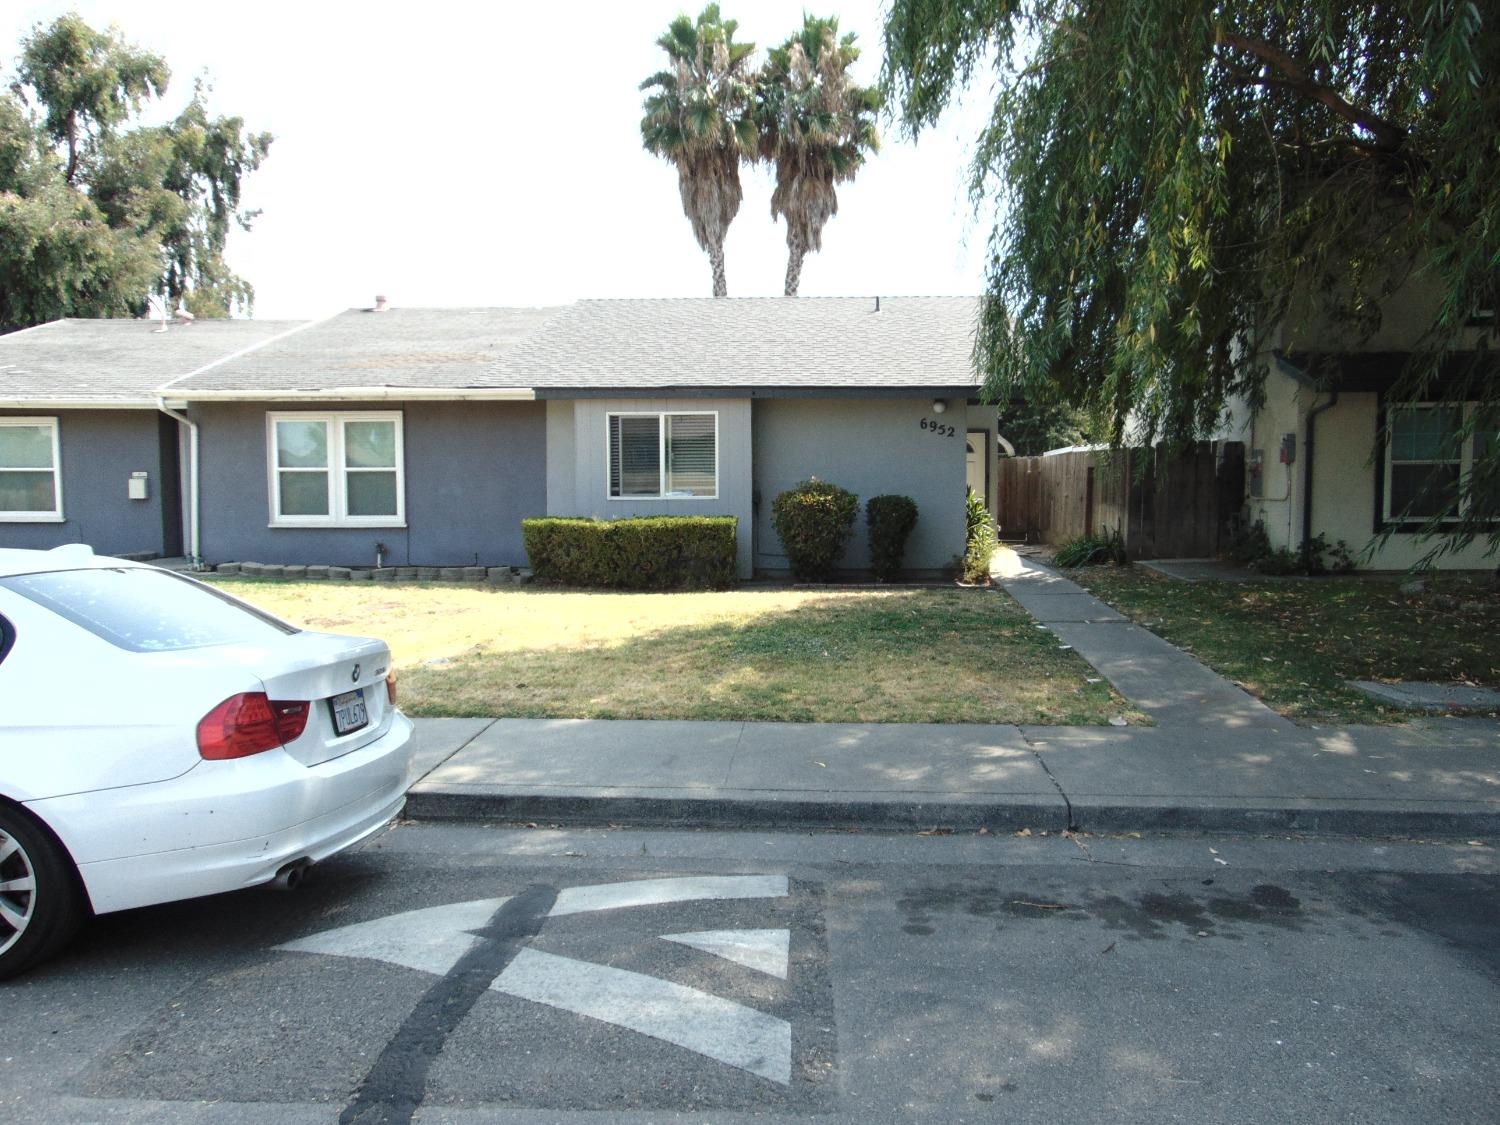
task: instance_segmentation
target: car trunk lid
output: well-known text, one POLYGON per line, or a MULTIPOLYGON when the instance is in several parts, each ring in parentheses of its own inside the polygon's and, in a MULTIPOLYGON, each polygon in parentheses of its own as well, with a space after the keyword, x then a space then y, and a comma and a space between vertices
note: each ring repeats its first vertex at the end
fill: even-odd
POLYGON ((388 699, 386 679, 390 671, 390 652, 385 643, 376 639, 301 631, 264 645, 226 648, 225 658, 259 678, 271 702, 307 702, 310 706, 303 733, 285 744, 286 752, 307 767, 342 756, 377 739, 388 730, 394 713, 388 699))

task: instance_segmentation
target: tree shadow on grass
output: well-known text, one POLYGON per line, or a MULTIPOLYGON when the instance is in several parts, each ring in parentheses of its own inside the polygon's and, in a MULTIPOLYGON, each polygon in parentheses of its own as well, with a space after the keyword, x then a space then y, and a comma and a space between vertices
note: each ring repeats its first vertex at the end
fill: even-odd
POLYGON ((486 649, 402 670, 403 704, 417 715, 849 722, 1100 723, 1125 707, 1103 683, 1090 684, 1091 670, 1007 598, 990 592, 920 590, 815 599, 792 609, 768 611, 745 620, 663 628, 615 643, 513 650, 486 649))

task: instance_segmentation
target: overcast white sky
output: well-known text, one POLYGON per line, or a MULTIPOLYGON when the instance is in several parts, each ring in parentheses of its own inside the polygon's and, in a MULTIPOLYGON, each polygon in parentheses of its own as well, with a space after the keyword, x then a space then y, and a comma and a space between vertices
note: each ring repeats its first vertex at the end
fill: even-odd
MULTIPOLYGON (((574 0, 570 3, 346 2, 342 0, 262 0, 250 5, 7 1, 0 10, 3 74, 10 79, 21 34, 72 9, 96 26, 118 23, 129 40, 166 56, 175 77, 163 105, 175 112, 190 94, 194 75, 206 70, 213 83, 212 109, 276 134, 268 161, 247 183, 246 204, 263 210, 252 232, 231 235, 230 263, 255 285, 257 318, 307 317, 370 302, 378 291, 397 305, 546 305, 587 297, 709 296, 710 269, 681 211, 674 169, 641 150, 639 85, 665 58, 653 42, 678 12, 702 7, 657 0, 574 0)), ((840 194, 840 212, 825 229, 823 251, 806 260, 802 295, 976 294, 981 287, 988 222, 973 223, 964 190, 965 158, 984 117, 977 97, 914 147, 884 127, 882 152, 840 194)), ((770 174, 745 172, 745 200, 729 234, 726 253, 730 296, 780 295, 785 263, 784 227, 769 218, 770 174)), ((864 48, 858 76, 873 82, 881 57, 879 0, 836 0, 826 5, 780 0, 725 0, 724 14, 741 20, 738 38, 763 46, 780 41, 799 26, 803 9, 836 14, 864 48)))

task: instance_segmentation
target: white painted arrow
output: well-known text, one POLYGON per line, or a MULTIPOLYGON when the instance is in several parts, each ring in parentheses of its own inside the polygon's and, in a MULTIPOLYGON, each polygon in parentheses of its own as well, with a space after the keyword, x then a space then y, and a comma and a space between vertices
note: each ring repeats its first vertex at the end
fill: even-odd
POLYGON ((790 932, 784 929, 757 929, 748 930, 708 931, 662 935, 663 939, 695 948, 742 965, 756 971, 785 980, 788 976, 790 932))
POLYGON ((682 877, 642 880, 566 888, 559 893, 550 916, 563 916, 577 913, 697 900, 721 900, 784 897, 788 895, 788 879, 784 876, 711 876, 707 877, 682 877))
MULTIPOLYGON (((554 1007, 653 1037, 784 1085, 791 1081, 791 1030, 789 1022, 703 991, 642 974, 526 949, 521 950, 490 987, 495 991, 554 1007)), ((483 929, 509 898, 491 898, 423 908, 334 929, 274 947, 286 951, 378 960, 443 976, 483 940, 469 931, 483 929)), ((786 876, 706 876, 640 880, 567 888, 559 893, 549 916, 556 916, 690 901, 784 897, 790 892, 786 876)), ((790 932, 785 930, 738 930, 673 934, 666 937, 786 980, 790 932)))
POLYGON ((699 990, 630 971, 565 958, 528 948, 521 951, 491 985, 493 990, 569 1011, 671 1043, 784 1085, 790 1083, 791 1029, 787 1021, 699 990))
POLYGON ((279 950, 379 960, 438 975, 446 975, 481 939, 468 932, 485 926, 498 909, 510 900, 506 897, 455 903, 405 912, 327 931, 274 947, 279 950))

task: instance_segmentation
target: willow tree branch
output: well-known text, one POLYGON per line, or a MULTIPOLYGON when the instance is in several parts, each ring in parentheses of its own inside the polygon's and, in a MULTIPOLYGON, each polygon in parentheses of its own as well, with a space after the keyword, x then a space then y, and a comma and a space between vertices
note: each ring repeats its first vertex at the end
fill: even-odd
POLYGON ((1380 151, 1394 153, 1402 147, 1406 139, 1406 131, 1367 108, 1353 104, 1333 89, 1308 77, 1306 68, 1288 53, 1266 42, 1221 30, 1219 40, 1223 45, 1243 51, 1262 61, 1281 75, 1276 84, 1323 104, 1344 120, 1369 132, 1380 151))

